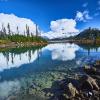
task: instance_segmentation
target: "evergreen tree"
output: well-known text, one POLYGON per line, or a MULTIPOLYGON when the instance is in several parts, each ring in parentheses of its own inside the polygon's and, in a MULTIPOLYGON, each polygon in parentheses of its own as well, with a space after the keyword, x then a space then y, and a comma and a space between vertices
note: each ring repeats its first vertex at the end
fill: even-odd
POLYGON ((11 35, 10 25, 9 22, 7 26, 8 30, 8 34, 11 35))
POLYGON ((17 25, 17 34, 19 34, 19 29, 17 25))
POLYGON ((6 33, 6 28, 4 26, 3 30, 4 36, 5 38, 7 34, 6 33))
POLYGON ((33 37, 33 33, 31 31, 31 37, 33 37))
POLYGON ((24 37, 25 35, 25 30, 24 32, 24 37))
POLYGON ((27 36, 30 36, 30 30, 28 25, 27 32, 27 36))
POLYGON ((1 36, 1 37, 5 38, 3 37, 6 37, 6 27, 5 29, 4 24, 2 24, 1 36))
POLYGON ((36 37, 38 37, 38 27, 36 23, 36 37))
POLYGON ((29 28, 27 24, 26 25, 26 33, 28 37, 29 35, 29 28))
POLYGON ((2 22, 2 27, 1 34, 1 38, 5 37, 4 36, 4 31, 3 33, 4 26, 2 22))

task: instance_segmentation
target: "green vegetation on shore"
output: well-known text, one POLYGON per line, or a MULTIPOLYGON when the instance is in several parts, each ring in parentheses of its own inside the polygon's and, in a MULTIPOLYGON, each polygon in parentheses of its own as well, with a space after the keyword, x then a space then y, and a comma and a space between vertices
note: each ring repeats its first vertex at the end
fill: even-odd
POLYGON ((16 35, 10 35, 12 36, 8 35, 5 37, 0 37, 0 44, 5 43, 3 44, 11 42, 17 42, 15 43, 19 42, 17 43, 24 42, 35 42, 39 43, 44 42, 48 42, 46 40, 40 37, 32 36, 27 36, 15 34, 16 35))
POLYGON ((79 32, 81 33, 77 35, 76 38, 77 39, 89 39, 93 40, 91 39, 95 40, 100 39, 100 30, 96 28, 94 28, 88 27, 90 28, 83 30, 85 31, 79 32))
POLYGON ((89 28, 81 32, 79 33, 81 34, 79 34, 72 39, 79 40, 83 43, 89 43, 100 44, 100 30, 96 28, 90 28, 89 26, 89 28))
POLYGON ((36 33, 35 34, 37 35, 32 35, 34 34, 30 32, 30 29, 28 25, 26 23, 26 30, 25 30, 23 35, 22 36, 19 32, 19 29, 17 25, 16 29, 16 33, 12 32, 10 26, 9 22, 7 26, 8 27, 4 27, 3 23, 2 26, 2 28, 0 32, 0 44, 9 44, 13 42, 14 43, 24 43, 28 42, 31 43, 29 42, 34 43, 42 43, 40 44, 44 43, 48 43, 47 42, 44 38, 41 37, 39 31, 38 33, 38 28, 36 24, 36 33))

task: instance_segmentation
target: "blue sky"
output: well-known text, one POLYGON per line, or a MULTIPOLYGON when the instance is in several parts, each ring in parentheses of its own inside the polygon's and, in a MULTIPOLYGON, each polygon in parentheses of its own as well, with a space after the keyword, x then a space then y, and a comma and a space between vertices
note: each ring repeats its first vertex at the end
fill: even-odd
POLYGON ((77 24, 76 27, 80 30, 90 26, 93 27, 100 27, 100 9, 100 4, 99 0, 0 0, 0 13, 12 14, 10 13, 12 13, 16 15, 16 16, 28 18, 30 19, 39 25, 41 29, 45 31, 49 31, 50 29, 50 22, 54 20, 63 19, 65 18, 70 19, 75 19, 78 12, 81 12, 81 14, 85 13, 85 11, 88 11, 88 14, 85 16, 89 16, 85 19, 85 22, 84 19, 79 20, 81 19, 76 20, 77 24))

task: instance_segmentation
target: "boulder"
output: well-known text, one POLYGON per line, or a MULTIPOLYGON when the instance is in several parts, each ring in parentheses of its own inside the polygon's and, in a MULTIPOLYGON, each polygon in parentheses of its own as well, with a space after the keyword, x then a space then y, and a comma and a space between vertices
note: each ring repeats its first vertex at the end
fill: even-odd
POLYGON ((78 89, 77 91, 76 87, 74 87, 72 83, 70 83, 66 86, 68 87, 64 87, 66 88, 66 93, 65 93, 67 96, 67 98, 71 98, 74 97, 79 94, 78 89))
POLYGON ((96 80, 91 77, 87 75, 83 75, 85 76, 82 76, 81 80, 80 78, 81 82, 81 89, 83 89, 84 91, 84 89, 89 91, 90 89, 90 91, 93 90, 99 90, 99 87, 97 83, 96 84, 96 80))
POLYGON ((97 60, 96 63, 97 66, 100 66, 100 60, 97 60))
POLYGON ((94 66, 95 67, 91 66, 93 67, 89 66, 86 65, 84 68, 84 70, 87 74, 92 75, 100 75, 100 69, 99 69, 94 66))

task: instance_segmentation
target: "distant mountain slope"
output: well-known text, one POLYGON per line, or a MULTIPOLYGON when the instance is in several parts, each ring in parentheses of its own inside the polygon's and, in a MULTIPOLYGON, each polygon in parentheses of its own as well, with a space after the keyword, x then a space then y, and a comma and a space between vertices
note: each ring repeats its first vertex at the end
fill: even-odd
POLYGON ((95 28, 90 28, 86 29, 84 31, 80 32, 81 33, 74 37, 77 39, 98 39, 99 38, 100 40, 100 30, 95 28))

